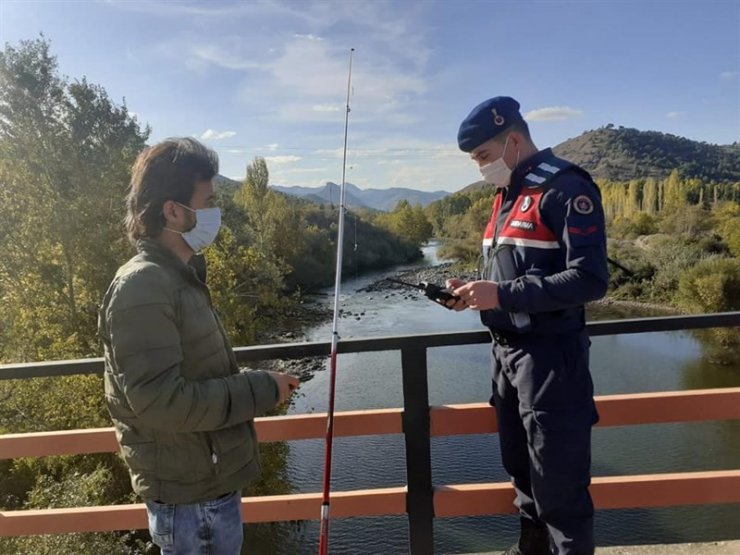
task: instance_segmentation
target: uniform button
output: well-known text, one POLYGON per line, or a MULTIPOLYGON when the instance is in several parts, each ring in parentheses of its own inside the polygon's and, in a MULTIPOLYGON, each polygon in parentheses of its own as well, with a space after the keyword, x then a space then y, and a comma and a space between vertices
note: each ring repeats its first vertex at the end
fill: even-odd
POLYGON ((212 453, 212 461, 214 465, 218 463, 218 457, 216 453, 214 453, 216 452, 212 453))

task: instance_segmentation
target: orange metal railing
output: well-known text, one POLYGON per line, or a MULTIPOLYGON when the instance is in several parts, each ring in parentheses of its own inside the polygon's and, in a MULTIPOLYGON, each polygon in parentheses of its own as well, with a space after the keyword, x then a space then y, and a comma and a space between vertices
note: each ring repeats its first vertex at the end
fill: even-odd
MULTIPOLYGON (((740 470, 593 478, 592 493, 598 509, 740 502, 740 470)), ((599 426, 616 426, 673 422, 740 419, 740 388, 604 396, 596 399, 601 418, 599 426)), ((142 504, 115 506, 0 512, 0 535, 5 536, 136 529, 146 527, 146 514, 142 504)), ((0 435, 0 459, 109 452, 114 452, 118 448, 112 428, 0 435)), ((434 487, 434 509, 436 517, 512 513, 514 493, 510 483, 443 485, 434 487)), ((322 498, 319 493, 243 498, 245 522, 257 522, 316 519, 322 498)), ((405 513, 406 488, 395 487, 333 493, 333 515, 340 518, 405 513)), ((435 436, 496 432, 496 414, 487 403, 431 407, 430 434, 435 436)), ((324 437, 325 414, 312 414, 256 419, 257 430, 261 441, 282 441, 324 437)), ((336 413, 337 436, 351 436, 401 433, 401 408, 336 413)))
MULTIPOLYGON (((341 352, 401 349, 405 408, 342 412, 336 414, 335 431, 337 437, 405 433, 409 475, 413 467, 408 461, 426 449, 413 463, 431 476, 428 437, 497 432, 495 412, 485 403, 428 407, 426 390, 426 347, 485 342, 485 337, 479 333, 436 335, 355 340, 341 352), (409 436, 425 436, 428 444, 409 442, 409 436)), ((430 535, 429 520, 444 517, 513 513, 514 491, 509 483, 493 483, 425 486, 423 481, 414 483, 410 475, 409 486, 336 492, 332 494, 333 518, 409 514, 411 553, 431 553, 425 534, 430 535)), ((740 468, 716 471, 593 478, 591 489, 597 509, 731 503, 740 503, 740 468)), ((596 399, 601 418, 598 426, 611 426, 740 419, 740 387, 732 388, 603 396, 596 399)), ((145 507, 141 504, 0 512, 0 536, 8 536, 139 529, 147 527, 145 507)), ((0 435, 0 459, 115 452, 118 448, 112 428, 0 435)), ((260 522, 317 519, 322 495, 318 493, 242 498, 244 522, 260 522)), ((691 317, 645 319, 626 322, 589 324, 592 335, 700 327, 740 325, 740 313, 691 317)), ((310 414, 256 419, 257 432, 261 442, 299 440, 324 437, 325 414, 310 414)), ((66 361, 33 365, 0 366, 1 377, 69 375, 78 363, 81 373, 99 372, 102 368, 98 361, 66 361)), ((327 345, 306 344, 243 349, 239 351, 241 360, 322 353, 327 345)))

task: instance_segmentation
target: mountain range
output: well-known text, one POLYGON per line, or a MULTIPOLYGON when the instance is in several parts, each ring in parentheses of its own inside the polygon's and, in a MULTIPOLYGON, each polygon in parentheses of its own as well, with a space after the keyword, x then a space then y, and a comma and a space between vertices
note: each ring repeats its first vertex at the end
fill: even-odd
MULTIPOLYGON (((615 181, 627 181, 646 177, 665 178, 676 168, 683 177, 690 177, 715 182, 740 182, 740 141, 727 145, 717 145, 655 131, 642 131, 610 124, 603 127, 585 132, 577 137, 566 140, 553 148, 554 153, 577 164, 590 172, 594 178, 615 181)), ((445 191, 428 192, 407 188, 373 189, 363 189, 347 183, 347 202, 349 207, 363 207, 384 211, 391 211, 401 199, 424 206, 449 194, 445 191)), ((321 204, 339 204, 339 185, 328 181, 323 187, 295 187, 273 186, 274 190, 321 204)), ((241 183, 218 175, 216 182, 235 190, 241 183)), ((463 191, 478 189, 485 185, 483 180, 466 186, 463 191)))
MULTIPOLYGON (((350 183, 346 183, 346 201, 348 208, 362 208, 381 211, 392 211, 400 200, 406 200, 412 205, 425 206, 451 193, 444 191, 427 192, 408 188, 370 189, 362 189, 350 183)), ((316 187, 307 187, 295 186, 291 187, 272 185, 272 189, 283 194, 299 197, 304 200, 320 204, 339 204, 340 186, 332 182, 327 182, 324 186, 316 187)), ((228 178, 222 175, 218 175, 213 179, 217 187, 234 192, 241 186, 241 182, 228 178)))
MULTIPOLYGON (((391 211, 402 200, 406 200, 412 205, 426 206, 432 202, 450 194, 446 191, 427 192, 408 188, 368 189, 362 189, 350 183, 346 183, 346 200, 348 207, 364 207, 382 211, 391 211)), ((332 182, 328 182, 322 187, 295 187, 273 186, 276 191, 295 196, 299 196, 305 199, 320 203, 339 204, 340 186, 332 182)))

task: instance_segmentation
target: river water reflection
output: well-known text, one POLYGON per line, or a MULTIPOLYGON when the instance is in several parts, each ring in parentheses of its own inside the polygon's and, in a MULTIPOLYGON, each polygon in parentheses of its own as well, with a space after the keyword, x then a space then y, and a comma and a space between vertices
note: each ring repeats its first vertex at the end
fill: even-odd
MULTIPOLYGON (((740 363, 719 367, 708 361, 701 341, 690 332, 664 332, 594 338, 591 353, 592 371, 597 395, 740 386, 740 363)), ((740 421, 681 424, 667 424, 598 429, 594 430, 593 471, 594 476, 713 470, 740 468, 740 421)), ((355 314, 365 313, 358 321, 352 316, 341 319, 340 334, 344 338, 481 329, 476 312, 451 313, 413 293, 360 293, 356 291, 379 278, 375 274, 346 282, 343 286, 342 308, 355 314)), ((740 531, 740 506, 732 505, 643 510, 617 510, 597 512, 596 531, 598 545, 682 542, 737 538, 740 531)), ((335 439, 332 489, 336 491, 405 485, 403 440, 399 435, 335 439)), ((400 352, 385 352, 339 355, 336 404, 336 411, 396 407, 402 406, 400 352)), ((484 344, 430 349, 428 355, 430 399, 432 404, 484 402, 490 394, 489 347, 484 344)), ((501 481, 508 480, 501 466, 496 436, 476 435, 432 439, 433 481, 438 484, 501 481)), ((435 520, 436 553, 468 553, 504 549, 514 541, 519 523, 515 516, 442 519, 435 520)), ((333 554, 384 554, 408 553, 406 517, 387 517, 338 520, 332 521, 331 542, 333 554)), ((320 492, 323 467, 323 439, 289 443, 288 474, 295 492, 320 492)), ((318 372, 302 389, 290 410, 292 414, 326 411, 329 372, 318 372)), ((290 546, 275 546, 275 553, 316 553, 318 524, 310 521, 294 529, 290 546)), ((608 319, 640 316, 634 312, 600 308, 589 310, 589 319, 608 319)), ((332 324, 324 323, 308 331, 309 341, 329 341, 332 324)), ((434 263, 434 248, 426 250, 434 263)))

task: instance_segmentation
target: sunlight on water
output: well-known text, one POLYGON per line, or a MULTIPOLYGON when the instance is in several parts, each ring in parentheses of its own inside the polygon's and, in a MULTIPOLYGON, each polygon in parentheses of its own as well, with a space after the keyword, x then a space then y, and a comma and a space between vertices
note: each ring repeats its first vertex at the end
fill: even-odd
MULTIPOLYGON (((740 385, 740 367, 714 367, 702 358, 702 344, 689 332, 669 332, 594 338, 591 352, 592 370, 597 395, 710 387, 729 384, 740 385)), ((593 475, 633 474, 740 468, 740 422, 711 422, 598 429, 594 432, 593 475)), ((356 293, 358 289, 377 279, 378 275, 344 283, 342 306, 354 314, 366 313, 360 319, 342 318, 339 335, 346 338, 482 329, 476 313, 451 313, 414 293, 356 293)), ((596 518, 596 533, 600 545, 709 540, 736 537, 740 515, 739 506, 717 506, 642 510, 601 511, 596 518)), ((335 440, 333 490, 343 490, 401 485, 406 484, 402 436, 350 437, 335 440)), ((339 355, 336 411, 402 406, 400 352, 339 355)), ((428 358, 431 404, 487 402, 490 389, 489 352, 486 344, 429 349, 428 358)), ((508 480, 500 464, 497 437, 477 435, 432 439, 433 480, 437 484, 508 480)), ((447 519, 435 521, 436 550, 440 553, 463 553, 503 549, 516 538, 518 523, 516 516, 447 519)), ((393 554, 407 552, 407 519, 389 518, 339 520, 332 527, 332 540, 339 553, 393 554)), ((320 491, 323 466, 323 439, 290 443, 289 475, 296 492, 320 491)), ((327 406, 328 372, 320 372, 303 385, 290 413, 325 411, 327 406)), ((316 523, 307 523, 301 531, 305 553, 314 553, 318 532, 316 523)), ((308 340, 329 341, 331 324, 323 323, 309 331, 308 340)))

